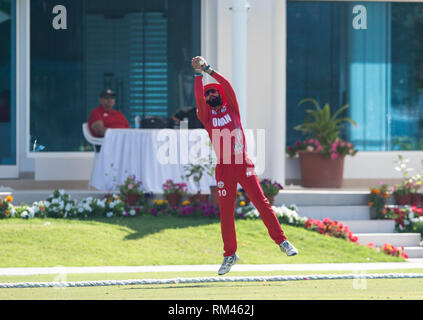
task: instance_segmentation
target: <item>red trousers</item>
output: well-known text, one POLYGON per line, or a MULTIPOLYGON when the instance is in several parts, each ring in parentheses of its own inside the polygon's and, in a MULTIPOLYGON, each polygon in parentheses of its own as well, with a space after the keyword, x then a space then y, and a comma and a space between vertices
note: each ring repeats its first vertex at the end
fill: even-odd
POLYGON ((286 240, 286 238, 278 220, 263 192, 253 166, 245 164, 217 164, 215 175, 217 183, 217 188, 220 212, 222 237, 224 245, 224 256, 230 256, 236 253, 237 247, 235 224, 235 208, 237 193, 237 184, 239 183, 245 191, 256 208, 259 212, 262 220, 267 228, 270 236, 277 245, 286 240))

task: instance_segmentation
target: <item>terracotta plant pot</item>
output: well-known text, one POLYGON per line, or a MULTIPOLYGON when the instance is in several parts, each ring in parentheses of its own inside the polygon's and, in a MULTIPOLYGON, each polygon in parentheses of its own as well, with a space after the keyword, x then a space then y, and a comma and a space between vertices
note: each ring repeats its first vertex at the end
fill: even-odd
POLYGON ((301 173, 301 184, 303 187, 320 188, 342 188, 344 162, 345 155, 341 155, 336 159, 332 160, 332 159, 323 157, 319 152, 300 151, 299 154, 301 173))
POLYGON ((272 195, 265 195, 269 202, 272 207, 274 203, 274 197, 276 196, 272 195))
POLYGON ((398 195, 396 194, 394 195, 395 199, 397 205, 411 205, 412 201, 412 195, 410 194, 398 195))
POLYGON ((194 195, 191 195, 189 198, 190 202, 208 202, 209 198, 209 195, 205 194, 202 194, 198 193, 194 195))
POLYGON ((370 207, 370 219, 375 220, 373 219, 377 219, 377 212, 375 208, 374 207, 370 207))
POLYGON ((416 205, 417 206, 422 205, 423 201, 423 194, 417 193, 411 195, 411 203, 412 205, 416 205))
POLYGON ((137 194, 124 194, 125 204, 130 205, 128 206, 133 206, 137 204, 139 197, 139 195, 137 194))
POLYGON ((180 205, 182 201, 182 196, 183 195, 174 193, 175 194, 168 194, 166 195, 166 199, 171 207, 176 207, 180 205))
POLYGON ((210 186, 211 196, 211 203, 216 206, 218 205, 218 200, 217 187, 215 186, 210 186))

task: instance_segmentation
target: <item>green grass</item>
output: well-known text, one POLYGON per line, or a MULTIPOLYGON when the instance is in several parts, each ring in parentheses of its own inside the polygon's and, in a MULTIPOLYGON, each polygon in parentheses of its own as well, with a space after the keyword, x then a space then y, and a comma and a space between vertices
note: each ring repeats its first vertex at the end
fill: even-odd
MULTIPOLYGON (((219 221, 215 219, 141 216, 134 218, 126 218, 98 219, 94 221, 87 221, 56 219, 35 219, 31 220, 15 219, 0 220, 0 267, 43 267, 66 266, 131 266, 154 265, 221 264, 222 258, 222 244, 219 221)), ((354 244, 342 239, 336 239, 303 229, 289 226, 282 226, 288 238, 301 252, 298 256, 289 258, 280 252, 279 248, 270 238, 262 220, 236 220, 238 252, 241 258, 239 263, 253 264, 324 263, 375 262, 400 262, 405 260, 400 258, 392 257, 360 245, 354 244)))
MULTIPOLYGON (((395 279, 359 280, 355 281, 351 280, 322 280, 271 282, 240 282, 218 283, 171 284, 161 285, 142 285, 74 288, 39 288, 17 289, 0 289, 0 300, 106 300, 110 299, 119 300, 270 300, 335 300, 339 299, 348 300, 422 299, 421 290, 423 279, 395 279)), ((102 280, 175 278, 180 277, 192 277, 215 276, 215 273, 200 272, 180 273, 173 273, 113 274, 67 275, 65 281, 87 281, 102 280)), ((54 275, 44 275, 42 276, 8 277, 0 277, 0 282, 21 282, 44 281, 49 282, 57 280, 54 275)), ((232 272, 229 276, 250 276, 302 274, 316 274, 317 272, 232 272)), ((367 273, 405 272, 403 270, 376 270, 367 273)), ((338 274, 344 272, 318 272, 318 274, 338 274)), ((423 270, 407 270, 406 272, 422 272, 423 270)))

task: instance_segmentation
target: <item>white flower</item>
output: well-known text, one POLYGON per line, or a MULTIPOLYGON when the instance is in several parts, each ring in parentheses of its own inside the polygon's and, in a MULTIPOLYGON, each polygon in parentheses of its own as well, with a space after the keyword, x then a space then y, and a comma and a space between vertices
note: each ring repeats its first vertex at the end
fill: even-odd
POLYGON ((31 208, 26 209, 28 210, 28 214, 29 218, 34 218, 35 214, 33 209, 31 208))
POLYGON ((107 212, 106 216, 109 218, 111 218, 113 216, 113 212, 107 212))
POLYGON ((67 212, 71 210, 72 209, 72 205, 69 203, 68 203, 65 208, 66 213, 67 212))
POLYGON ((62 188, 60 191, 59 189, 59 193, 62 197, 65 193, 65 192, 62 188))
POLYGON ((115 203, 114 202, 110 202, 109 205, 110 208, 113 209, 115 205, 115 203))
POLYGON ((84 211, 82 207, 79 207, 78 210, 79 213, 82 213, 84 211))
POLYGON ((129 213, 131 216, 135 216, 136 214, 136 213, 135 209, 131 209, 129 212, 129 213))
POLYGON ((59 199, 55 198, 53 199, 52 200, 52 204, 55 204, 59 203, 59 199))
POLYGON ((21 214, 21 218, 27 218, 28 217, 28 213, 25 211, 24 210, 21 214))

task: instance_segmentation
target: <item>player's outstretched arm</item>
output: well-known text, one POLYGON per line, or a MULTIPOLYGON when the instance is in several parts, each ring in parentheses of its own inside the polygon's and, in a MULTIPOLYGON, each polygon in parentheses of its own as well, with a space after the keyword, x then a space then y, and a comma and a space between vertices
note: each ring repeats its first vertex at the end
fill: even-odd
POLYGON ((207 64, 204 59, 205 64, 203 67, 204 72, 208 73, 211 76, 220 84, 221 84, 228 102, 228 105, 234 108, 239 112, 239 107, 235 92, 232 86, 228 80, 222 75, 216 71, 212 69, 210 65, 205 65, 207 64))
POLYGON ((208 108, 205 100, 204 93, 203 77, 202 74, 203 69, 201 63, 201 57, 194 57, 192 60, 192 66, 194 70, 195 74, 195 85, 194 90, 197 106, 197 113, 198 119, 202 122, 204 126, 206 126, 208 115, 208 108))

